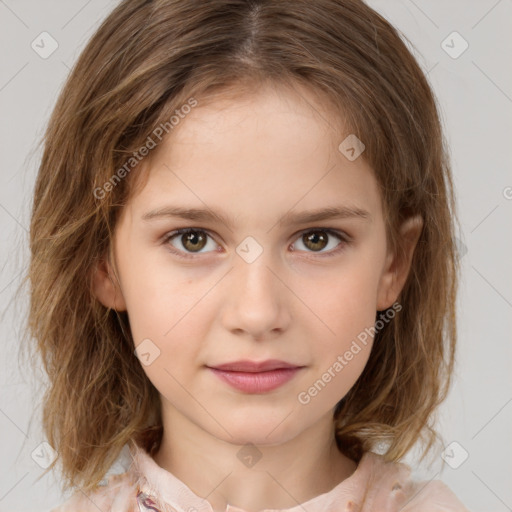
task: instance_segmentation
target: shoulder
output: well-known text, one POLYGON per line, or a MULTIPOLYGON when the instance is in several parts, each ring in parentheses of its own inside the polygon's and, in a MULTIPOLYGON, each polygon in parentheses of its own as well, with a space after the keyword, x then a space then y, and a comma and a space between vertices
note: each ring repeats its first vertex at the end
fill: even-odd
POLYGON ((433 480, 431 481, 419 481, 413 483, 412 488, 414 493, 401 512, 469 512, 469 511, 446 484, 439 480, 433 480))
POLYGON ((139 512, 136 499, 137 493, 137 482, 132 473, 127 472, 125 473, 110 476, 106 484, 97 486, 94 490, 86 493, 79 489, 65 502, 58 507, 51 510, 50 512, 97 512, 99 511, 106 512, 114 511, 119 512, 139 512))
POLYGON ((362 512, 373 510, 411 512, 470 512, 450 489, 441 480, 420 481, 411 479, 411 470, 409 466, 401 462, 387 462, 382 455, 367 451, 360 463, 360 470, 365 484, 361 483, 361 487, 365 487, 365 500, 362 512))

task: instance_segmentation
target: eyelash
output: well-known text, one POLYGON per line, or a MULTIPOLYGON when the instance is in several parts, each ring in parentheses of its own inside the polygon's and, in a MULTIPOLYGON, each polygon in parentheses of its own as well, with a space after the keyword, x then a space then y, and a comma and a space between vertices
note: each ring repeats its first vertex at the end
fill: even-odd
MULTIPOLYGON (((307 251, 308 253, 322 257, 330 257, 338 254, 345 249, 345 246, 351 242, 351 238, 346 233, 328 228, 316 227, 299 232, 296 239, 300 238, 303 234, 319 231, 326 233, 339 239, 341 243, 337 247, 326 252, 321 252, 307 251)), ((215 240, 209 231, 201 228, 190 228, 181 228, 167 234, 164 238, 163 243, 167 245, 170 252, 184 259, 194 259, 201 256, 204 253, 187 253, 174 248, 169 242, 176 236, 185 234, 198 232, 207 234, 211 238, 215 240)))

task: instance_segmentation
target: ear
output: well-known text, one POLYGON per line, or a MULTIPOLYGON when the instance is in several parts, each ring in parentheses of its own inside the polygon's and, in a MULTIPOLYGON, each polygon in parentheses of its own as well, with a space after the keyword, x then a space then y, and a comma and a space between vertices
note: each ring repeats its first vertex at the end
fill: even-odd
POLYGON ((105 307, 120 311, 126 311, 126 304, 117 279, 109 262, 106 258, 102 258, 94 267, 92 273, 92 290, 94 295, 105 307))
POLYGON ((419 215, 408 217, 402 224, 399 231, 399 236, 402 240, 403 250, 396 253, 388 252, 386 262, 380 282, 377 297, 377 311, 382 311, 390 307, 397 299, 404 286, 410 270, 413 254, 423 227, 423 218, 419 215))

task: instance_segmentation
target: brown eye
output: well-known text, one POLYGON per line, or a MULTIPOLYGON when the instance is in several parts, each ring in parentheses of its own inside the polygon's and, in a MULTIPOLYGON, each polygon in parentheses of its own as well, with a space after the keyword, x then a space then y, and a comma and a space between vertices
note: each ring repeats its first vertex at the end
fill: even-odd
POLYGON ((181 235, 181 241, 183 245, 187 250, 192 251, 197 251, 202 249, 206 244, 206 236, 200 232, 189 232, 181 235))
POLYGON ((317 253, 321 255, 332 255, 341 250, 349 243, 350 239, 342 234, 330 229, 320 228, 316 228, 303 232, 301 236, 297 240, 294 245, 299 243, 299 247, 295 247, 293 250, 299 249, 300 250, 307 253, 317 253), (304 247, 304 249, 300 247, 301 243, 304 247))
MULTIPOLYGON (((176 250, 175 252, 187 254, 200 253, 208 244, 208 239, 212 237, 206 232, 199 229, 184 228, 178 230, 166 237, 165 242, 170 244, 176 250)), ((213 246, 211 250, 215 250, 216 244, 212 242, 213 246)), ((202 252, 208 252, 207 250, 202 252)))
POLYGON ((302 239, 306 247, 314 251, 319 251, 323 249, 327 246, 328 240, 328 235, 323 231, 318 230, 303 234, 302 239))

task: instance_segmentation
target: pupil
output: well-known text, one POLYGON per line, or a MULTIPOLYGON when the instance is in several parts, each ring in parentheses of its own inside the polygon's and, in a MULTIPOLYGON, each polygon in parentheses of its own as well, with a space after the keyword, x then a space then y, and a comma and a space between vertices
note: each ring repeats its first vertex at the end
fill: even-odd
POLYGON ((191 248, 191 250, 195 250, 199 249, 199 250, 204 247, 204 243, 205 237, 201 235, 198 235, 197 232, 191 232, 183 235, 185 238, 185 242, 182 244, 186 247, 191 248), (192 247, 189 247, 190 242, 192 245, 192 247), (197 246, 199 241, 199 247, 197 246), (202 244, 200 243, 203 242, 202 244))
POLYGON ((320 231, 312 232, 312 234, 306 235, 305 236, 306 240, 308 243, 312 243, 314 247, 311 248, 315 250, 320 250, 324 248, 327 244, 325 233, 320 231), (317 234, 320 233, 320 235, 317 234))

